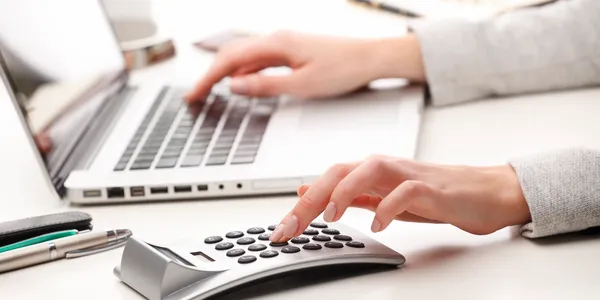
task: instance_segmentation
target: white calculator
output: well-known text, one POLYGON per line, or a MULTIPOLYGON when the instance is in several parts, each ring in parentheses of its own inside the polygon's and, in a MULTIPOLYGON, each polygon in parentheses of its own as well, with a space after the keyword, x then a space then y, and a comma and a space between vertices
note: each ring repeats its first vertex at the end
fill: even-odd
POLYGON ((274 277, 283 277, 296 271, 308 270, 316 268, 351 267, 367 268, 372 267, 384 267, 397 268, 403 266, 405 262, 404 256, 371 238, 339 222, 331 226, 326 223, 315 221, 301 235, 283 243, 273 243, 269 241, 270 233, 275 229, 275 225, 260 227, 260 226, 221 232, 217 229, 213 235, 201 237, 195 236, 173 245, 158 245, 145 242, 134 236, 130 238, 125 246, 120 266, 115 267, 114 273, 124 283, 148 299, 153 300, 195 300, 212 298, 254 283, 258 283, 274 277))

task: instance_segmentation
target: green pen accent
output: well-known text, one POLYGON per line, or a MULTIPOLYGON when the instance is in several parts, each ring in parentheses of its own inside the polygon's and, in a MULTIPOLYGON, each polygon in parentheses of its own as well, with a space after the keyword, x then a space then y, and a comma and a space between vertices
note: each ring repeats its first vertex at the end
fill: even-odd
POLYGON ((21 248, 37 244, 44 242, 75 235, 79 232, 76 230, 66 230, 64 231, 55 232, 39 236, 8 245, 0 247, 0 253, 21 248))

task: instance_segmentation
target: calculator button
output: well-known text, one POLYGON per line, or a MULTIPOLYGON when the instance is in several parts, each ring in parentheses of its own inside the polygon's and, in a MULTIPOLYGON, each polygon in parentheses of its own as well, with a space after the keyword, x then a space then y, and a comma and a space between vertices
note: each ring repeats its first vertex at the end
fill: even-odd
POLYGON ((240 257, 238 260, 239 263, 244 264, 250 263, 255 261, 258 259, 255 256, 251 255, 247 255, 240 257))
POLYGON ((329 241, 332 239, 328 236, 322 235, 316 235, 318 236, 314 236, 313 239, 314 241, 318 241, 325 242, 329 241))
POLYGON ((215 247, 216 250, 227 250, 233 248, 233 243, 227 242, 224 242, 217 244, 215 247))
POLYGON ((303 249, 308 250, 318 250, 322 248, 321 245, 312 243, 308 243, 303 246, 303 249))
POLYGON ((270 246, 275 247, 280 247, 287 246, 288 244, 288 242, 284 242, 278 243, 272 242, 271 241, 270 246))
POLYGON ((343 241, 352 241, 352 238, 350 236, 344 235, 338 235, 334 236, 335 241, 336 240, 343 241))
POLYGON ((236 257, 244 254, 246 252, 242 249, 234 249, 230 250, 225 254, 229 257, 236 257))
POLYGON ((318 228, 327 228, 328 226, 327 224, 319 222, 314 222, 310 224, 311 227, 318 228))
POLYGON ((277 256, 279 253, 277 251, 273 250, 267 250, 260 253, 260 257, 265 258, 269 258, 277 256))
POLYGON ((287 247, 283 247, 281 250, 282 253, 286 253, 290 254, 292 253, 296 253, 300 251, 300 248, 293 246, 285 246, 287 247))
POLYGON ((327 229, 323 229, 321 232, 324 234, 337 235, 341 233, 337 230, 332 228, 325 228, 327 229))
POLYGON ((208 237, 203 241, 207 244, 212 244, 220 242, 224 239, 223 238, 219 236, 211 236, 209 237, 208 237))
POLYGON ((274 231, 276 229, 276 225, 271 225, 269 226, 268 227, 269 232, 270 231, 274 231))
POLYGON ((351 242, 347 242, 346 245, 347 246, 355 248, 364 248, 365 246, 362 242, 354 241, 349 241, 351 242))
POLYGON ((270 237, 270 234, 269 233, 265 233, 258 236, 258 238, 259 240, 264 241, 268 241, 270 237))
POLYGON ((295 244, 304 244, 309 242, 309 239, 305 237, 296 237, 292 239, 291 238, 291 242, 295 244))
POLYGON ((320 233, 317 230, 313 229, 306 229, 303 233, 303 234, 308 235, 317 235, 320 233))
POLYGON ((251 237, 245 237, 237 240, 237 244, 242 245, 246 245, 253 244, 255 241, 255 239, 251 237))
POLYGON ((261 251, 266 249, 267 247, 266 245, 262 244, 252 244, 254 245, 250 245, 248 248, 249 251, 261 251))
POLYGON ((227 238, 239 238, 243 236, 244 234, 243 232, 239 231, 230 231, 232 232, 228 232, 226 235, 227 238))
POLYGON ((343 246, 344 245, 338 242, 328 242, 324 244, 325 247, 330 248, 342 248, 343 246))
POLYGON ((248 234, 260 234, 265 232, 265 229, 260 227, 251 227, 253 228, 249 228, 247 231, 248 234))

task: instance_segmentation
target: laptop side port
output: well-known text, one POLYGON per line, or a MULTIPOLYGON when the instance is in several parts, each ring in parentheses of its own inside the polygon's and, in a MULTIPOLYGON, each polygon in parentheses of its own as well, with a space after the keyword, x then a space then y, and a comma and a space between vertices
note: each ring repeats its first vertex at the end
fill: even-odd
POLYGON ((190 186, 175 186, 174 188, 174 192, 177 193, 187 193, 192 192, 192 187, 190 186))
POLYGON ((124 198, 125 194, 125 192, 123 188, 117 187, 113 187, 111 188, 107 188, 107 197, 110 198, 124 198))
POLYGON ((97 190, 84 190, 83 193, 83 197, 87 198, 91 198, 100 197, 101 195, 101 190, 95 189, 97 190))
POLYGON ((202 184, 204 185, 198 185, 197 187, 198 191, 208 191, 208 185, 202 184))
POLYGON ((151 187, 150 189, 150 193, 153 194, 167 194, 168 192, 168 187, 151 187))
POLYGON ((141 197, 145 195, 145 190, 143 186, 138 186, 136 187, 131 187, 130 189, 130 193, 132 197, 141 197))

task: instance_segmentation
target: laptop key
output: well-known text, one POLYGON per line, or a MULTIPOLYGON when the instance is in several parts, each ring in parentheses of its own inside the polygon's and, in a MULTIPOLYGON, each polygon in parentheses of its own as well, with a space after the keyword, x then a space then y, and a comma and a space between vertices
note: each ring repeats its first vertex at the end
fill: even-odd
POLYGON ((156 166, 156 168, 160 169, 163 168, 173 168, 177 164, 178 158, 179 157, 174 157, 176 158, 161 158, 158 162, 156 166))
POLYGON ((130 168, 130 170, 136 170, 149 169, 151 165, 151 162, 135 162, 130 168))
POLYGON ((255 158, 254 156, 236 156, 232 159, 231 164, 249 164, 254 162, 255 158))
POLYGON ((127 162, 123 163, 120 162, 115 166, 114 171, 121 171, 125 170, 125 169, 127 166, 127 162))
POLYGON ((227 160, 227 156, 211 156, 207 162, 206 163, 207 166, 222 165, 224 165, 227 160))
POLYGON ((199 166, 202 161, 203 157, 202 155, 189 155, 182 161, 181 166, 182 167, 192 167, 199 166))
POLYGON ((190 148, 187 153, 189 155, 201 155, 205 154, 207 149, 205 148, 190 148))
POLYGON ((172 158, 178 158, 180 156, 181 152, 166 152, 162 154, 161 159, 172 158))

